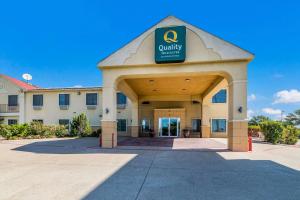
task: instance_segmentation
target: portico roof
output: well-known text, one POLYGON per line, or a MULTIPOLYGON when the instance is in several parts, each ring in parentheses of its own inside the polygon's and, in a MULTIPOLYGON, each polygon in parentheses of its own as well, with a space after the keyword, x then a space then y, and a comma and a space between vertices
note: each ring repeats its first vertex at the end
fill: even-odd
POLYGON ((185 26, 187 30, 187 55, 185 63, 206 62, 216 62, 241 60, 250 61, 253 59, 254 55, 248 51, 243 49, 238 46, 233 44, 218 37, 201 29, 179 19, 173 16, 168 16, 133 40, 98 63, 98 67, 103 68, 107 67, 133 65, 151 65, 156 64, 154 60, 154 33, 156 28, 172 26, 185 26))

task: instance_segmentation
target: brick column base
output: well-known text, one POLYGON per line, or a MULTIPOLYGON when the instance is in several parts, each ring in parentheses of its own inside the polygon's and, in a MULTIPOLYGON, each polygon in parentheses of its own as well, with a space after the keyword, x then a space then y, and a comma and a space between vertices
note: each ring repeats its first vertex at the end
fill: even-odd
POLYGON ((138 137, 139 135, 139 126, 130 126, 131 132, 131 137, 138 137))
POLYGON ((246 121, 233 121, 228 123, 228 149, 233 151, 242 152, 247 152, 248 150, 248 122, 246 121))
POLYGON ((102 148, 113 148, 117 146, 117 123, 114 121, 103 121, 101 122, 102 128, 102 148))

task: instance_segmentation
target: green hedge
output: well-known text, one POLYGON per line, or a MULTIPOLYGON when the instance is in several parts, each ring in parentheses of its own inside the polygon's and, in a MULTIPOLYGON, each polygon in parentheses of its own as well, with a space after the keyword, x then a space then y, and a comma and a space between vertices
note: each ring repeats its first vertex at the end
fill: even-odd
POLYGON ((58 125, 60 126, 52 125, 44 125, 38 122, 34 122, 29 124, 11 125, 0 125, 0 135, 5 138, 8 139, 14 139, 29 138, 27 139, 34 138, 44 138, 61 137, 65 137, 70 136, 68 131, 66 127, 64 126, 58 125))
POLYGON ((296 127, 290 125, 286 126, 282 123, 283 122, 268 120, 270 121, 265 121, 261 123, 260 124, 261 131, 263 132, 266 141, 275 144, 281 143, 282 144, 293 144, 297 143, 298 139, 299 132, 296 127))

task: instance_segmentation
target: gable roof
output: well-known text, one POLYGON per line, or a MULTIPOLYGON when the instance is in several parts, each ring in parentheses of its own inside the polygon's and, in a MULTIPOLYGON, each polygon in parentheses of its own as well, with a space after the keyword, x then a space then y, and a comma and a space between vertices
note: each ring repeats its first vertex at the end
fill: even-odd
POLYGON ((247 60, 249 61, 253 59, 254 55, 249 51, 245 50, 240 47, 210 33, 192 25, 184 21, 173 16, 168 16, 160 21, 156 24, 147 30, 125 45, 119 49, 103 59, 98 63, 98 67, 115 66, 124 65, 125 61, 132 55, 136 53, 144 40, 152 33, 154 32, 156 28, 163 27, 174 26, 178 26, 182 25, 197 34, 205 44, 207 48, 212 49, 220 55, 222 59, 220 60, 247 60))
POLYGON ((6 75, 0 74, 0 78, 1 77, 9 81, 13 84, 25 90, 29 90, 36 89, 39 87, 32 85, 29 84, 14 78, 10 77, 6 75))

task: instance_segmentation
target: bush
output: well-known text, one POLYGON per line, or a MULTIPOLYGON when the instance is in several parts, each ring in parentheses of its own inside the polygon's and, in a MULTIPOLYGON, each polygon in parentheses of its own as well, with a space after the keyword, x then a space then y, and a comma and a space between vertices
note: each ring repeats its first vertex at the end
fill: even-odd
POLYGON ((90 136, 93 137, 99 137, 100 136, 102 132, 101 128, 97 129, 95 132, 94 130, 90 136))
POLYGON ((265 137, 265 140, 274 144, 281 142, 282 137, 282 133, 284 128, 281 122, 274 121, 268 120, 270 121, 265 121, 261 123, 260 122, 260 127, 265 137))
POLYGON ((84 115, 83 113, 79 115, 74 117, 71 124, 71 135, 74 136, 82 136, 82 137, 86 136, 90 136, 92 132, 89 122, 85 114, 84 115))
POLYGON ((297 143, 298 139, 299 133, 296 127, 292 126, 293 125, 289 125, 285 127, 283 131, 282 136, 281 142, 285 144, 289 144, 293 145, 297 143))
POLYGON ((5 138, 7 139, 32 138, 42 138, 61 137, 65 137, 69 135, 67 130, 66 127, 62 126, 47 126, 42 124, 38 122, 34 122, 29 124, 11 125, 0 125, 0 135, 5 138))

